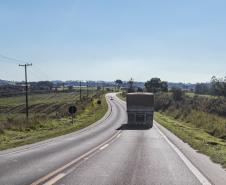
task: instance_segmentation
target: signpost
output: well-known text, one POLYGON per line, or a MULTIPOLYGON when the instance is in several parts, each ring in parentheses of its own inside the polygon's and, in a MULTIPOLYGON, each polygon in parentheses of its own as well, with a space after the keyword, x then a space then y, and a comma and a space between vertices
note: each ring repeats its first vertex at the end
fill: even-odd
POLYGON ((73 120, 74 116, 77 111, 77 110, 76 106, 70 106, 68 110, 72 117, 72 123, 73 125, 73 120))

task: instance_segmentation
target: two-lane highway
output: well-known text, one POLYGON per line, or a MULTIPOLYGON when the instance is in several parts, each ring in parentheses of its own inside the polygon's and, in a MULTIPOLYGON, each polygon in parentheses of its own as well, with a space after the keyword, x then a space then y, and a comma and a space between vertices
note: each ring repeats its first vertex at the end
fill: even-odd
MULTIPOLYGON (((61 173, 61 178, 59 177, 56 184, 63 185, 70 185, 77 184, 82 185, 87 184, 98 185, 102 184, 111 185, 131 185, 170 184, 181 185, 185 184, 190 185, 198 185, 202 184, 173 149, 161 134, 156 126, 151 129, 127 128, 123 127, 123 131, 118 138, 105 148, 100 150, 97 154, 88 158, 80 164, 74 167, 74 169, 61 173)), ((208 180, 204 183, 208 184, 208 180)))
POLYGON ((30 184, 36 180, 44 176, 77 158, 81 156, 97 146, 101 144, 111 137, 119 132, 117 129, 122 124, 126 122, 126 116, 124 112, 124 107, 114 101, 109 101, 111 94, 107 94, 107 99, 109 103, 109 109, 105 116, 99 121, 93 125, 83 130, 70 134, 51 139, 45 141, 30 145, 13 149, 2 151, 0 153, 0 185, 15 185, 30 184))
POLYGON ((171 184, 176 184, 181 185, 186 184, 191 185, 195 184, 199 185, 200 183, 197 179, 178 156, 165 141, 155 128, 148 130, 124 130, 118 139, 113 143, 86 161, 80 165, 63 178, 57 184, 71 185, 76 184, 82 185, 87 184, 98 185, 102 184, 111 185, 130 185, 171 184))
POLYGON ((123 126, 127 121, 126 110, 125 103, 120 100, 113 94, 108 94, 107 99, 109 103, 109 108, 108 112, 103 119, 86 129, 70 134, 27 146, 0 152, 0 185, 33 184, 44 184, 48 185, 53 184, 70 185, 137 185, 164 184, 169 185, 173 184, 184 185, 217 184, 222 185, 226 184, 226 173, 218 166, 214 164, 208 159, 204 158, 168 131, 167 131, 156 123, 152 129, 133 129, 123 126), (115 100, 110 100, 109 96, 113 96, 115 100), (189 159, 183 154, 189 155, 189 159), (202 171, 202 165, 206 167, 202 171))

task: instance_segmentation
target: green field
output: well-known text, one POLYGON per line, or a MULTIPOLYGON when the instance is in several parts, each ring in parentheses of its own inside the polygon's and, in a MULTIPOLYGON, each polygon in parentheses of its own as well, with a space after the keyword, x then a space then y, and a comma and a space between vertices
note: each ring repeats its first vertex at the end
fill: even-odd
MULTIPOLYGON (((79 97, 80 97, 78 92, 73 92, 67 93, 59 92, 57 93, 37 94, 33 94, 29 95, 29 109, 30 117, 37 116, 58 117, 64 116, 67 114, 67 110, 69 105, 78 103, 79 101, 79 97)), ((0 100, 0 125, 4 120, 16 118, 23 118, 25 115, 25 96, 15 96, 13 97, 1 97, 0 100)), ((86 93, 84 91, 83 95, 85 99, 86 97, 86 93)), ((92 97, 90 93, 89 98, 91 98, 92 97)), ((94 95, 97 93, 95 92, 92 94, 94 95)))
POLYGON ((85 127, 91 124, 99 119, 106 113, 107 109, 107 104, 105 99, 104 94, 96 93, 88 97, 84 96, 80 102, 79 94, 75 92, 71 93, 43 94, 37 94, 29 96, 29 120, 30 121, 26 122, 25 115, 25 111, 24 96, 0 98, 0 150, 4 149, 22 145, 39 141, 48 138, 60 135, 74 131, 85 127), (75 119, 75 124, 71 124, 71 118, 68 113, 68 107, 75 104, 78 109, 75 119), (102 100, 101 104, 96 103, 98 100, 102 100))
POLYGON ((202 97, 211 98, 217 98, 217 96, 209 95, 197 94, 189 92, 187 92, 186 95, 190 97, 198 96, 202 97))

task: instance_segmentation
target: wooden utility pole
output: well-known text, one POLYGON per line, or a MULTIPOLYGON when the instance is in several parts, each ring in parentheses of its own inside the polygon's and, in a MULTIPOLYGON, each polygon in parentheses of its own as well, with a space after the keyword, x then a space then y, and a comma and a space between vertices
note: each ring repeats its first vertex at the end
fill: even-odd
POLYGON ((80 83, 80 102, 82 98, 81 95, 82 97, 81 90, 81 80, 80 83))
POLYGON ((87 98, 89 94, 88 89, 89 85, 87 80, 86 82, 87 92, 87 98))
POLYGON ((22 64, 24 65, 19 64, 19 66, 24 67, 25 71, 25 88, 26 102, 26 117, 28 123, 28 90, 27 75, 27 68, 28 66, 32 66, 31 62, 30 64, 26 63, 28 64, 22 64))

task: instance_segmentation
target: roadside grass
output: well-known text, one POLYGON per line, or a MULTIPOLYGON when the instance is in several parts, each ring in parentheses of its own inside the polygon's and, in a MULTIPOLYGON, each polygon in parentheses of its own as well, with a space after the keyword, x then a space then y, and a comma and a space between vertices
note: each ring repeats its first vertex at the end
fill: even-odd
POLYGON ((2 150, 19 146, 33 143, 50 138, 62 135, 73 132, 86 127, 90 125, 98 120, 103 117, 109 107, 103 94, 101 97, 101 104, 97 103, 98 98, 95 98, 84 106, 82 111, 77 114, 74 120, 74 124, 72 124, 70 117, 62 117, 58 119, 50 119, 47 117, 43 119, 38 119, 40 118, 35 119, 35 117, 31 120, 31 124, 26 126, 22 125, 19 128, 14 126, 7 128, 0 128, 0 150, 2 150))
POLYGON ((125 93, 121 92, 119 93, 117 93, 116 96, 120 99, 124 101, 126 101, 126 98, 125 93))
POLYGON ((176 135, 195 149, 200 152, 210 157, 212 161, 221 164, 223 168, 226 168, 226 144, 225 140, 215 137, 207 133, 206 130, 199 128, 194 127, 192 124, 178 120, 170 116, 165 115, 165 113, 156 112, 155 115, 155 120, 166 128, 168 129, 176 135))
POLYGON ((226 139, 226 99, 222 98, 222 97, 214 99, 215 98, 210 98, 195 96, 193 98, 189 97, 183 97, 180 101, 176 100, 171 96, 164 93, 160 93, 155 95, 155 110, 159 112, 164 112, 164 115, 171 116, 177 120, 188 123, 190 123, 195 127, 204 129, 210 134, 221 139, 226 139))
POLYGON ((196 110, 190 110, 188 111, 184 109, 180 110, 179 108, 177 109, 171 108, 167 109, 169 110, 164 111, 164 115, 169 116, 179 121, 186 123, 186 125, 190 125, 194 127, 195 128, 200 128, 206 130, 204 131, 211 135, 217 137, 221 139, 226 139, 226 119, 223 117, 213 114, 200 111, 196 110))

